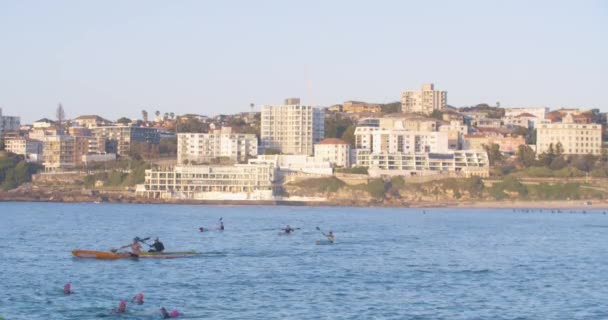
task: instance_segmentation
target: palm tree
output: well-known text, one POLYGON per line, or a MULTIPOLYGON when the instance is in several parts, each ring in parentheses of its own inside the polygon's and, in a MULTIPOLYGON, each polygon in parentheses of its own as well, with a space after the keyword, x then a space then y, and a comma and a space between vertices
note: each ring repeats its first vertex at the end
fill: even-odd
POLYGON ((145 110, 140 111, 142 112, 142 118, 145 124, 146 123, 148 122, 148 112, 145 110))
POLYGON ((174 112, 170 112, 169 115, 171 119, 174 119, 175 115, 175 113, 174 112))
POLYGON ((162 119, 167 119, 169 115, 169 113, 167 112, 164 113, 164 118, 162 119))
POLYGON ((159 117, 161 113, 159 110, 156 110, 155 114, 157 118, 158 117, 159 117))

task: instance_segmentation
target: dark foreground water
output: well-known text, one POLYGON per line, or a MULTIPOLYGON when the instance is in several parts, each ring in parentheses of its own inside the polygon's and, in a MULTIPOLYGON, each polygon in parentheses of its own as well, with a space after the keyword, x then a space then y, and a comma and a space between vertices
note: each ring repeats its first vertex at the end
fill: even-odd
POLYGON ((503 210, 425 209, 387 209, 271 207, 227 207, 148 205, 9 203, 0 203, 0 315, 6 319, 159 319, 158 307, 178 308, 186 319, 608 319, 608 216, 599 211, 553 213, 549 210, 526 213, 503 210), (206 253, 200 258, 165 260, 128 260, 108 261, 74 259, 69 252, 75 248, 102 250, 128 243, 135 236, 159 236, 169 250, 197 250, 206 253), (146 301, 142 306, 129 304, 127 314, 118 315, 109 313, 122 298, 127 299, 139 292, 145 293, 146 301), (335 230, 337 237, 336 245, 316 246, 314 241, 322 238, 314 226, 335 230), (198 233, 198 226, 214 227, 221 216, 227 226, 224 232, 198 233), (278 236, 278 229, 286 224, 302 228, 292 236, 278 236), (61 287, 71 280, 75 294, 64 297, 61 287))

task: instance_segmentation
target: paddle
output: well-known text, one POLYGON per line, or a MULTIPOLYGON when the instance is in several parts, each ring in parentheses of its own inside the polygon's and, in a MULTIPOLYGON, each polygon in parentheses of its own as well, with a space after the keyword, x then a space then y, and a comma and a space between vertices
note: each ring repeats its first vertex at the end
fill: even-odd
MULTIPOLYGON (((147 237, 142 239, 138 237, 135 237, 135 238, 137 241, 147 245, 150 247, 152 246, 144 241, 151 239, 149 238, 151 237, 147 237)), ((117 249, 113 248, 110 248, 110 252, 116 253, 119 250, 126 247, 131 246, 129 245, 131 244, 127 245, 117 249)))
POLYGON ((330 239, 329 235, 325 234, 317 225, 316 230, 317 230, 321 232, 324 236, 328 238, 328 240, 332 242, 332 244, 334 240, 332 239, 330 239))

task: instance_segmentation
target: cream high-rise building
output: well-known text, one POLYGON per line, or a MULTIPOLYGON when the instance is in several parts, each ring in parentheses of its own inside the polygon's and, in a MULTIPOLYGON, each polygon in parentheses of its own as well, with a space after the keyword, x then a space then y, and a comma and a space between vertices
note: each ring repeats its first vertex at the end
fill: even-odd
POLYGON ((537 129, 537 154, 547 152, 551 147, 555 150, 558 143, 561 144, 561 149, 564 154, 592 154, 597 155, 601 154, 602 146, 602 126, 599 124, 580 124, 574 123, 573 118, 571 114, 567 114, 563 119, 561 123, 544 123, 539 125, 537 129))
POLYGON ((314 148, 314 144, 322 140, 324 136, 324 110, 320 108, 315 108, 298 104, 299 99, 288 99, 287 103, 297 103, 278 106, 263 106, 261 112, 261 142, 264 149, 272 149, 285 154, 300 154, 313 155, 314 148))
POLYGON ((208 162, 216 158, 225 157, 237 162, 245 162, 248 158, 257 156, 258 141, 255 134, 243 134, 233 133, 230 127, 223 128, 214 130, 210 133, 178 133, 178 143, 177 150, 178 164, 183 164, 187 161, 189 163, 203 163, 208 162))
POLYGON ((420 90, 410 90, 402 92, 402 112, 413 113, 431 114, 434 110, 441 110, 445 108, 447 104, 447 91, 436 91, 433 84, 424 84, 420 90))

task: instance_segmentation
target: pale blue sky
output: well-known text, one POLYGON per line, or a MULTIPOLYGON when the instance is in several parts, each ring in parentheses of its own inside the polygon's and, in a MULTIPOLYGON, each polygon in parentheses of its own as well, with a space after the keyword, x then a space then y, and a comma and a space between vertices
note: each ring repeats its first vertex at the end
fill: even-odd
POLYGON ((286 97, 301 97, 304 103, 325 106, 351 99, 375 102, 398 101, 401 90, 418 88, 423 82, 434 82, 437 88, 448 91, 448 103, 457 106, 500 101, 503 106, 595 107, 607 111, 606 92, 608 69, 608 1, 229 1, 57 1, 0 0, 0 105, 6 115, 19 115, 25 123, 44 117, 53 117, 57 103, 62 101, 68 117, 96 113, 114 120, 121 116, 138 117, 144 107, 152 114, 157 108, 163 112, 214 114, 248 111, 250 101, 258 105, 279 103, 286 97))

